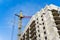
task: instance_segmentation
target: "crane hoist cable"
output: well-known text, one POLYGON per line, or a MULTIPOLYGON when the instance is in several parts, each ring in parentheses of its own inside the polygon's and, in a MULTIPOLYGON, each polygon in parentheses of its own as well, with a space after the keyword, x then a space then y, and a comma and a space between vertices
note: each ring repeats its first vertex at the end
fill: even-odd
POLYGON ((14 15, 12 27, 11 36, 11 40, 13 40, 14 33, 15 23, 15 17, 14 15))

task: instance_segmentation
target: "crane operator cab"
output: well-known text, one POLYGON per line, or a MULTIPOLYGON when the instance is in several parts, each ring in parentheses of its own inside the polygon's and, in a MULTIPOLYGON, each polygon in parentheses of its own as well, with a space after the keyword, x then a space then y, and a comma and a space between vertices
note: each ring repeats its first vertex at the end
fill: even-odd
POLYGON ((22 19, 24 17, 22 13, 22 11, 20 11, 20 19, 22 19))

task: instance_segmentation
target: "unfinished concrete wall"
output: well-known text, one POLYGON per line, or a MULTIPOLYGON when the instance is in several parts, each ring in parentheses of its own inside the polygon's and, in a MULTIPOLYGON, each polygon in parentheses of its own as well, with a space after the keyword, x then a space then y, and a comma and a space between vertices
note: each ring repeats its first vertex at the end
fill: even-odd
POLYGON ((22 35, 21 33, 21 37, 20 40, 60 40, 60 17, 58 12, 59 10, 57 6, 53 5, 49 5, 48 7, 48 5, 44 8, 40 10, 42 11, 38 11, 35 15, 33 15, 30 21, 26 27, 25 31, 24 31, 22 35))

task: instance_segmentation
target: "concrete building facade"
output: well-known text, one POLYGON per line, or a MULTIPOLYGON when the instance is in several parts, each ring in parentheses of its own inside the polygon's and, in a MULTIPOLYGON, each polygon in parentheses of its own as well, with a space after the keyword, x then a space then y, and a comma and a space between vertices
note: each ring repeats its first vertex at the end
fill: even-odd
POLYGON ((23 33, 24 34, 21 34, 20 40, 60 40, 60 13, 59 15, 60 11, 60 8, 59 7, 52 4, 50 5, 46 5, 46 7, 37 12, 35 15, 33 15, 26 27, 23 33))

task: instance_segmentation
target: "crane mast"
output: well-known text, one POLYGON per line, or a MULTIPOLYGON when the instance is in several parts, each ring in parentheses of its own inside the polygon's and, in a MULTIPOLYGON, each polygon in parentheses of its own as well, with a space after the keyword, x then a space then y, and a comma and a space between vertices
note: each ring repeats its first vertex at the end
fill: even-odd
POLYGON ((23 14, 22 16, 22 11, 20 11, 20 15, 14 14, 19 17, 18 28, 18 40, 20 40, 21 32, 22 22, 23 14))
POLYGON ((24 16, 22 15, 22 11, 20 11, 20 15, 14 14, 19 17, 19 21, 18 28, 18 40, 20 40, 20 37, 22 32, 21 31, 22 23, 22 19, 25 18, 31 18, 31 16, 24 16))
POLYGON ((22 22, 23 14, 22 16, 22 11, 20 11, 19 23, 18 26, 18 40, 20 40, 21 32, 22 22))
POLYGON ((22 21, 22 19, 19 19, 18 30, 18 40, 20 39, 21 33, 22 21))

